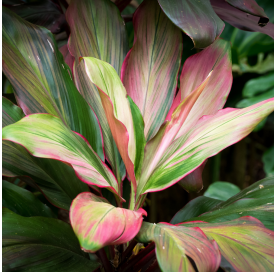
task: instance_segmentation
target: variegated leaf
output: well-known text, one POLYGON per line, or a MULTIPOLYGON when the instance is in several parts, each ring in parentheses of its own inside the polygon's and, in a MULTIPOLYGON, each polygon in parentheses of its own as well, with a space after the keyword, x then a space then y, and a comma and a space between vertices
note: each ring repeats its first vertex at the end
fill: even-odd
POLYGON ((156 0, 145 0, 136 11, 133 17, 134 33, 135 33, 134 44, 124 61, 121 72, 121 78, 129 96, 130 96, 139 108, 142 114, 145 124, 144 132, 147 141, 154 137, 163 123, 172 103, 176 91, 177 85, 178 74, 181 61, 182 43, 182 37, 181 32, 167 17, 159 6, 156 0))
MULTIPOLYGON (((219 111, 214 115, 203 116, 189 132, 172 142, 164 154, 159 160, 156 168, 151 171, 151 177, 149 173, 140 179, 138 191, 140 193, 162 190, 172 185, 198 167, 203 161, 219 152, 223 149, 237 142, 250 133, 258 123, 273 111, 274 103, 273 99, 269 99, 252 106, 242 109, 236 109, 228 108, 219 111)), ((177 108, 175 112, 179 109, 177 108)))
POLYGON ((79 240, 82 250, 89 252, 94 252, 107 245, 112 245, 125 243, 133 239, 138 232, 141 226, 143 220, 142 216, 146 216, 148 214, 142 209, 135 211, 133 211, 121 208, 117 208, 108 203, 106 199, 96 196, 91 193, 82 193, 77 196, 72 203, 70 210, 70 220, 74 231, 79 240))
POLYGON ((214 42, 220 35, 224 28, 224 24, 214 11, 209 1, 203 0, 196 1, 190 0, 158 0, 161 7, 170 20, 176 25, 184 31, 192 40, 196 48, 203 48, 208 46, 214 42))
POLYGON ((94 1, 86 0, 81 1, 75 0, 69 4, 66 15, 71 31, 68 45, 70 52, 75 57, 74 74, 74 80, 78 90, 95 111, 102 129, 106 159, 108 160, 119 183, 125 175, 126 171, 116 145, 113 139, 101 100, 100 96, 96 87, 90 80, 86 74, 84 64, 79 62, 79 57, 93 57, 109 63, 114 67, 118 74, 120 74, 122 63, 127 53, 127 39, 125 31, 125 24, 116 6, 110 0, 98 0, 94 1))
POLYGON ((195 221, 177 225, 190 227, 197 226, 206 234, 209 239, 215 240, 219 247, 220 251, 223 256, 236 271, 247 272, 251 271, 256 272, 264 271, 268 272, 273 271, 274 257, 274 232, 265 228, 261 222, 253 217, 249 216, 245 216, 238 219, 226 222, 218 223, 203 223, 195 221))
POLYGON ((3 10, 3 71, 13 86, 18 104, 22 109, 25 114, 38 113, 49 113, 59 117, 70 129, 79 133, 86 137, 97 154, 104 160, 102 137, 97 118, 93 111, 75 87, 70 70, 64 61, 62 55, 59 51, 53 35, 49 31, 44 28, 33 25, 22 19, 4 7, 3 10))
POLYGON ((177 271, 188 272, 194 272, 194 269, 188 258, 189 257, 194 261, 199 272, 213 272, 218 270, 221 258, 217 244, 213 241, 209 241, 204 233, 197 227, 190 227, 176 226, 166 223, 152 224, 144 222, 136 238, 138 241, 145 243, 150 241, 154 241, 156 246, 156 254, 157 260, 162 271, 167 272, 173 272, 177 271))
POLYGON ((143 134, 144 128, 144 123, 142 117, 138 108, 131 98, 127 96, 126 90, 116 72, 111 65, 95 58, 83 58, 86 68, 86 72, 92 83, 97 86, 103 107, 114 139, 125 165, 130 178, 132 182, 133 188, 136 191, 137 184, 136 179, 140 174, 141 166, 144 154, 145 139, 143 134))
POLYGON ((101 187, 106 187, 114 193, 118 194, 118 185, 114 176, 110 170, 92 149, 85 138, 79 134, 71 131, 63 124, 59 118, 48 114, 36 114, 27 116, 16 123, 5 127, 2 132, 2 138, 19 144, 23 146, 34 156, 42 158, 48 158, 62 161, 71 164, 77 175, 83 182, 101 187))

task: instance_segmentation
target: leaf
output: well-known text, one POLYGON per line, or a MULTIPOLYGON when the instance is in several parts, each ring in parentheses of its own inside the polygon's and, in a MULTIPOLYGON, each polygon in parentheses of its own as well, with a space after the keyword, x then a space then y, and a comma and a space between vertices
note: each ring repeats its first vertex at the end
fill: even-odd
POLYGON ((147 216, 147 214, 141 207, 138 211, 133 211, 121 208, 117 208, 109 204, 107 200, 101 197, 98 197, 91 193, 82 193, 77 196, 72 203, 70 210, 70 220, 74 231, 79 240, 82 250, 89 252, 94 252, 107 245, 112 245, 126 243, 135 237, 141 226, 143 219, 142 215, 147 216))
MULTIPOLYGON (((191 172, 201 164, 209 157, 213 156, 228 146, 237 142, 249 134, 255 127, 258 123, 273 111, 273 98, 243 109, 236 109, 228 108, 218 111, 216 115, 203 116, 193 128, 189 132, 172 142, 160 160, 149 178, 144 178, 143 183, 140 179, 140 184, 145 186, 139 188, 139 193, 143 193, 157 191, 164 189, 172 185, 191 172)), ((146 150, 145 158, 148 155, 146 150)))
POLYGON ((11 5, 6 5, 11 11, 15 13, 22 18, 33 24, 39 25, 48 28, 52 33, 56 34, 62 32, 66 24, 65 17, 61 12, 56 4, 49 0, 40 0, 38 1, 29 1, 25 2, 23 1, 19 1, 19 4, 16 4, 16 1, 12 1, 11 5))
POLYGON ((138 108, 127 95, 126 91, 120 79, 111 65, 95 58, 83 58, 86 68, 86 72, 92 83, 97 86, 103 107, 115 142, 121 155, 134 188, 135 191, 137 184, 136 180, 140 172, 142 162, 144 153, 145 140, 143 132, 144 124, 142 117, 138 108))
POLYGON ((175 224, 187 221, 194 221, 199 220, 211 223, 218 223, 239 218, 242 216, 252 216, 258 219, 268 228, 273 230, 274 224, 274 182, 273 177, 270 177, 257 182, 243 190, 226 201, 222 202, 215 206, 213 206, 214 200, 205 198, 202 204, 200 198, 190 202, 175 215, 171 222, 175 224), (201 216, 201 212, 192 212, 195 210, 203 211, 201 216), (191 214, 192 218, 189 218, 189 214, 191 214))
POLYGON ((129 4, 130 4, 131 0, 116 0, 115 3, 119 9, 121 13, 129 4))
POLYGON ((116 6, 110 0, 98 0, 94 1, 84 0, 81 1, 75 0, 70 3, 66 13, 67 20, 71 30, 71 33, 68 44, 69 50, 75 59, 75 64, 73 70, 75 83, 79 91, 93 109, 97 116, 102 129, 105 152, 106 158, 109 162, 119 182, 123 179, 126 174, 125 168, 111 133, 109 126, 97 87, 92 83, 86 73, 84 64, 79 62, 79 57, 93 57, 107 62, 113 66, 119 76, 123 61, 127 53, 128 47, 124 21, 121 16, 116 6))
POLYGON ((69 67, 71 72, 73 73, 73 67, 75 58, 72 56, 68 49, 68 45, 67 44, 63 45, 63 46, 59 48, 59 50, 62 54, 65 62, 69 67))
POLYGON ((6 127, 2 131, 2 138, 22 145, 33 155, 37 157, 53 159, 68 163, 72 166, 79 179, 88 184, 102 187, 106 187, 113 192, 117 194, 118 192, 118 185, 114 176, 110 170, 97 155, 89 145, 84 137, 71 131, 62 123, 60 119, 48 114, 36 114, 27 116, 16 123, 6 127))
POLYGON ((192 40, 196 48, 204 48, 208 46, 214 42, 219 36, 223 30, 224 24, 214 11, 209 1, 205 1, 201 0, 196 2, 189 0, 180 0, 182 1, 175 0, 171 1, 165 0, 158 0, 161 7, 170 20, 177 26, 183 30, 192 40))
POLYGON ((216 199, 222 200, 224 201, 228 199, 239 192, 240 192, 240 188, 237 186, 231 183, 227 182, 223 182, 217 181, 219 182, 215 182, 210 185, 204 194, 204 196, 210 197, 216 199))
POLYGON ((274 36, 274 26, 271 22, 267 23, 268 22, 268 18, 264 19, 253 15, 238 9, 234 7, 227 3, 227 1, 217 0, 210 0, 211 4, 216 14, 224 21, 225 21, 235 27, 243 30, 250 31, 260 32, 268 35, 273 38, 274 36))
POLYGON ((21 108, 20 108, 12 103, 11 101, 4 97, 2 97, 2 128, 8 125, 18 121, 25 116, 21 108))
POLYGON ((262 161, 264 165, 264 170, 267 176, 273 176, 274 174, 274 146, 271 147, 265 151, 262 157, 262 161))
POLYGON ((250 216, 245 216, 238 219, 226 222, 210 224, 194 222, 190 224, 181 224, 181 226, 190 226, 188 227, 198 226, 207 236, 210 240, 215 240, 219 247, 221 253, 226 260, 234 267, 236 271, 248 272, 249 271, 273 271, 274 239, 274 232, 265 228, 263 224, 258 220, 250 216))
POLYGON ((99 267, 98 261, 93 261, 89 260, 88 255, 81 251, 76 237, 70 226, 66 223, 56 219, 41 217, 22 217, 4 208, 2 218, 3 236, 3 240, 2 244, 3 248, 3 271, 39 271, 43 272, 56 271, 63 271, 74 272, 79 271, 90 272, 99 267))
POLYGON ((176 224, 187 221, 190 221, 190 219, 198 216, 213 209, 215 206, 222 202, 221 200, 216 199, 205 196, 200 196, 188 202, 181 210, 177 212, 171 220, 170 223, 172 224, 176 224))
POLYGON ((128 94, 140 109, 145 123, 144 133, 147 141, 154 137, 163 123, 172 103, 177 87, 178 74, 181 62, 182 42, 182 37, 181 32, 167 17, 163 12, 155 0, 145 0, 136 11, 133 17, 133 22, 135 35, 133 47, 129 52, 123 63, 121 73, 121 78, 128 94))
POLYGON ((46 29, 31 24, 17 16, 7 9, 3 7, 3 71, 13 86, 18 104, 26 115, 34 113, 49 113, 59 117, 72 130, 81 134, 88 140, 92 147, 102 159, 104 159, 101 132, 97 119, 93 111, 82 96, 80 95, 73 82, 70 70, 63 60, 62 55, 59 51, 53 35, 46 29))
POLYGON ((156 254, 157 260, 162 271, 167 272, 184 271, 195 271, 188 258, 189 257, 194 261, 199 272, 207 271, 216 271, 220 263, 220 253, 215 242, 210 242, 205 235, 199 228, 195 228, 176 226, 166 223, 153 224, 147 223, 143 223, 141 228, 136 238, 140 242, 147 243, 145 242, 154 241, 156 246, 156 254))
POLYGON ((37 199, 31 192, 13 184, 7 181, 3 180, 2 183, 2 206, 5 207, 18 214, 26 217, 35 216, 54 217, 53 213, 49 207, 37 199))

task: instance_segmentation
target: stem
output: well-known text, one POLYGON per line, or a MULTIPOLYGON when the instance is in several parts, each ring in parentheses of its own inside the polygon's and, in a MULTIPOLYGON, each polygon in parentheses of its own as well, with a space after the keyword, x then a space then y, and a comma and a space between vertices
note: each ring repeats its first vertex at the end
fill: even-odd
POLYGON ((141 195, 136 203, 135 208, 135 210, 137 210, 142 207, 145 200, 147 196, 147 194, 143 194, 145 195, 141 195))
POLYGON ((123 252, 121 261, 123 262, 131 256, 132 252, 132 251, 136 245, 138 243, 133 239, 130 243, 129 245, 124 252, 123 252))
POLYGON ((149 267, 153 261, 153 260, 155 257, 155 249, 154 249, 149 253, 136 264, 133 269, 133 272, 137 272, 141 270, 145 270, 144 269, 149 267))
POLYGON ((111 245, 107 248, 109 249, 110 259, 112 259, 113 261, 115 254, 114 247, 115 246, 111 245))
POLYGON ((114 271, 109 260, 108 259, 105 251, 104 248, 101 249, 96 252, 96 254, 99 258, 101 261, 106 272, 112 272, 114 271))
POLYGON ((135 208, 135 204, 136 196, 132 182, 131 183, 131 188, 130 199, 129 208, 130 210, 134 210, 135 208))
POLYGON ((160 271, 160 269, 157 261, 155 261, 154 264, 149 267, 145 272, 156 272, 160 271))
POLYGON ((221 157, 221 153, 218 153, 217 155, 212 158, 212 182, 215 182, 220 180, 220 167, 221 157))

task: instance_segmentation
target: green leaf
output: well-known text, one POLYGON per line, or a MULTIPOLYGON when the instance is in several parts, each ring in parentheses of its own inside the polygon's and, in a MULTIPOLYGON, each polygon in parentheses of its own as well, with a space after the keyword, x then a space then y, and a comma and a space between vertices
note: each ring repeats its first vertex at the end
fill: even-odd
POLYGON ((59 118, 48 114, 35 114, 27 116, 16 123, 5 127, 2 132, 2 139, 11 141, 22 145, 33 155, 37 157, 44 158, 53 159, 68 163, 72 166, 77 176, 84 182, 91 185, 95 185, 101 187, 106 187, 117 194, 118 192, 118 184, 113 174, 108 167, 96 154, 85 139, 80 134, 72 132, 63 124, 59 118))
POLYGON ((109 126, 97 87, 91 82, 85 70, 84 64, 79 62, 79 57, 93 57, 104 61, 112 65, 119 76, 120 75, 121 67, 128 50, 127 40, 124 21, 121 16, 117 7, 109 0, 95 0, 97 1, 84 0, 80 1, 75 0, 71 1, 66 13, 67 20, 70 27, 71 33, 68 44, 70 52, 75 59, 75 63, 73 67, 74 79, 76 85, 79 91, 93 109, 97 116, 102 129, 103 135, 105 154, 119 183, 126 175, 126 171, 111 132, 109 126))
POLYGON ((264 170, 267 176, 270 177, 274 176, 274 146, 271 147, 265 151, 262 157, 262 159, 264 166, 264 170))
POLYGON ((2 97, 2 128, 8 125, 16 122, 23 118, 25 116, 22 110, 22 109, 15 105, 9 100, 4 97, 2 97))
POLYGON ((5 8, 3 8, 3 71, 13 86, 18 104, 26 115, 34 113, 49 113, 59 117, 70 129, 81 134, 88 140, 92 147, 103 160, 104 158, 101 131, 96 117, 93 111, 75 87, 70 70, 64 61, 62 55, 59 51, 53 35, 43 27, 39 27, 29 23, 5 8))
POLYGON ((61 271, 74 272, 79 271, 90 272, 99 267, 98 261, 93 261, 89 260, 88 255, 81 250, 77 239, 71 227, 66 223, 56 219, 40 217, 22 217, 4 208, 2 218, 2 231, 3 239, 2 243, 3 261, 3 271, 39 271, 43 272, 56 271, 61 271))
POLYGON ((231 183, 227 182, 219 182, 219 181, 211 184, 206 191, 205 190, 204 196, 216 199, 222 200, 224 201, 228 199, 239 192, 240 192, 240 188, 237 186, 231 183))
POLYGON ((7 181, 3 180, 2 183, 2 206, 7 208, 16 213, 22 216, 28 217, 33 216, 55 217, 53 213, 49 207, 43 203, 30 192, 26 190, 7 181))
POLYGON ((155 241, 156 251, 156 256, 160 267, 163 272, 173 272, 180 271, 184 272, 195 271, 188 258, 189 256, 194 262, 199 272, 209 272, 216 271, 220 263, 220 253, 216 243, 208 240, 206 236, 199 228, 176 226, 166 223, 153 224, 147 223, 143 223, 141 228, 136 238, 140 242, 145 243, 151 241, 155 241))
POLYGON ((158 0, 161 7, 170 20, 177 26, 183 30, 193 41, 196 48, 203 48, 208 46, 213 43, 223 30, 224 26, 223 22, 217 15, 213 9, 211 5, 210 1, 201 0, 197 1, 187 0, 158 0))
MULTIPOLYGON (((184 214, 184 212, 181 213, 182 210, 187 210, 186 206, 181 210, 179 216, 177 212, 174 218, 173 223, 180 223, 186 221, 194 221, 199 220, 211 223, 218 223, 235 219, 239 218, 243 216, 252 216, 260 220, 264 224, 266 228, 273 230, 274 224, 274 182, 273 177, 270 177, 257 182, 230 198, 226 201, 222 202, 215 206, 211 209, 207 210, 205 208, 206 204, 203 202, 204 207, 198 209, 205 209, 204 214, 188 219, 187 217, 182 218, 182 214, 184 214)), ((202 206, 199 198, 197 204, 202 206)), ((207 203, 212 202, 210 199, 207 203)), ((193 206, 193 203, 188 203, 193 206)))

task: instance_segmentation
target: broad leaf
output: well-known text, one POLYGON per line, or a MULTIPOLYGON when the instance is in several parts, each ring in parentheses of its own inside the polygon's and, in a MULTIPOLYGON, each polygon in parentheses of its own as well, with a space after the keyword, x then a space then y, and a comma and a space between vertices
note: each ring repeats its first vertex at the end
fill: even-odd
POLYGON ((33 216, 54 217, 54 214, 48 206, 44 204, 29 191, 22 188, 11 183, 7 181, 3 180, 2 183, 2 195, 3 193, 2 202, 2 206, 7 208, 16 213, 22 216, 28 217, 33 216))
POLYGON ((136 11, 133 17, 134 33, 135 33, 134 44, 124 61, 121 72, 121 78, 128 94, 140 109, 145 123, 144 133, 147 141, 154 137, 162 124, 171 106, 176 91, 177 85, 178 74, 181 61, 182 43, 182 38, 181 31, 168 19, 159 6, 156 0, 145 0, 136 11))
POLYGON ((63 271, 74 272, 79 271, 90 272, 100 266, 98 261, 91 261, 86 253, 81 251, 76 237, 70 226, 66 223, 56 219, 41 217, 22 217, 4 208, 2 217, 3 237, 2 248, 3 256, 3 271, 39 271, 43 272, 56 271, 63 271))
POLYGON ((192 221, 199 220, 212 223, 218 223, 239 218, 242 216, 252 216, 258 219, 269 229, 273 230, 274 224, 274 181, 273 177, 270 177, 257 182, 230 198, 225 202, 205 197, 200 197, 190 202, 175 215, 171 221, 172 225, 186 221, 192 221), (213 204, 217 202, 216 206, 213 204))
POLYGON ((83 0, 81 1, 75 0, 70 3, 66 13, 67 18, 71 31, 71 33, 68 44, 69 50, 75 59, 74 72, 74 80, 79 91, 93 109, 97 116, 102 129, 105 152, 106 158, 109 162, 117 178, 118 182, 125 177, 126 171, 116 145, 113 139, 97 87, 92 83, 86 74, 84 64, 79 62, 79 57, 93 57, 107 62, 113 66, 120 76, 121 67, 128 50, 126 33, 125 32, 125 24, 116 6, 109 0, 95 0, 97 1, 83 0))
POLYGON ((249 216, 245 216, 238 219, 226 222, 209 224, 195 222, 180 224, 178 226, 190 227, 197 226, 206 234, 209 239, 215 240, 219 247, 220 251, 223 256, 236 271, 248 272, 251 271, 273 271, 274 255, 274 232, 265 228, 263 224, 258 220, 249 216))
POLYGON ((4 97, 2 97, 2 128, 8 125, 18 121, 25 116, 22 110, 22 109, 15 105, 9 100, 4 97))
POLYGON ((94 252, 107 245, 121 244, 129 241, 135 237, 141 226, 143 219, 142 215, 146 216, 147 214, 142 208, 137 211, 133 211, 121 208, 117 208, 109 204, 107 200, 101 197, 96 196, 91 193, 82 193, 73 201, 70 210, 70 220, 74 231, 79 240, 82 250, 89 252, 94 252))
MULTIPOLYGON (((174 184, 183 177, 191 172, 201 164, 208 158, 216 154, 228 146, 232 145, 246 136, 253 130, 258 123, 273 111, 273 98, 243 109, 237 109, 227 108, 218 112, 217 114, 202 117, 197 123, 189 132, 172 142, 158 163, 156 169, 155 168, 150 177, 146 175, 144 179, 140 180, 140 184, 139 193, 142 193, 161 190, 174 184)), ((180 105, 175 111, 176 113, 180 105)))
POLYGON ((218 181, 211 184, 206 191, 205 190, 204 196, 210 197, 216 199, 223 200, 223 201, 227 200, 234 195, 240 192, 240 188, 237 186, 231 183, 227 182, 222 182, 218 181))
POLYGON ((203 0, 198 1, 186 0, 158 0, 161 7, 170 20, 176 25, 184 31, 192 40, 196 48, 203 48, 208 46, 214 42, 219 36, 223 30, 224 24, 214 11, 209 1, 203 0))
POLYGON ((22 109, 25 114, 38 113, 49 113, 59 117, 72 130, 81 134, 88 140, 92 147, 103 160, 104 158, 101 131, 96 117, 93 111, 75 87, 70 70, 64 61, 62 55, 59 51, 54 38, 52 34, 44 28, 33 25, 22 19, 7 9, 3 7, 3 71, 13 86, 18 104, 22 109))
POLYGON ((145 139, 143 131, 144 131, 144 123, 142 117, 138 108, 131 98, 127 96, 126 90, 116 72, 111 65, 95 58, 83 58, 86 68, 86 72, 92 83, 97 86, 103 107, 114 139, 125 165, 135 191, 136 190, 137 184, 136 179, 140 174, 141 166, 144 154, 145 139))
MULTIPOLYGON (((273 38, 274 36, 274 25, 270 22, 268 22, 268 18, 260 18, 249 13, 241 10, 229 4, 228 1, 216 0, 210 0, 212 6, 216 14, 223 20, 235 27, 243 30, 250 31, 260 32, 268 35, 273 38)), ((245 1, 238 1, 241 3, 245 3, 245 1)))
POLYGON ((195 271, 188 258, 189 257, 194 261, 199 272, 216 271, 219 266, 221 257, 218 247, 214 241, 209 241, 204 233, 199 228, 176 226, 166 223, 152 224, 144 222, 136 238, 139 241, 145 243, 150 241, 154 241, 156 246, 156 254, 157 260, 162 271, 167 272, 184 271, 184 272, 188 271, 192 272, 195 271))
POLYGON ((16 123, 5 127, 2 132, 2 138, 22 145, 33 155, 37 157, 53 159, 68 163, 72 166, 76 173, 76 174, 83 182, 101 187, 106 187, 116 194, 118 193, 118 185, 114 176, 110 170, 93 150, 87 142, 85 138, 79 134, 72 132, 63 124, 59 118, 48 114, 36 114, 27 116, 16 123))
POLYGON ((68 45, 67 44, 63 45, 63 46, 59 48, 59 50, 62 54, 65 62, 69 67, 71 72, 73 73, 73 67, 75 58, 72 56, 68 49, 68 45))

